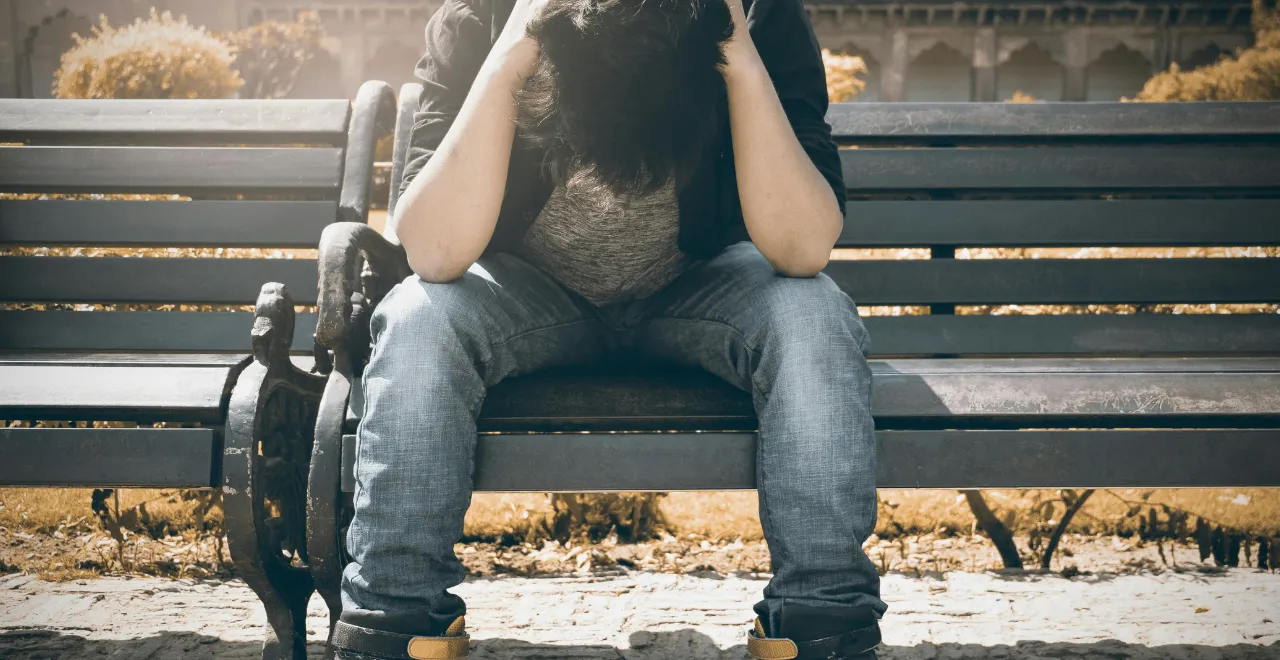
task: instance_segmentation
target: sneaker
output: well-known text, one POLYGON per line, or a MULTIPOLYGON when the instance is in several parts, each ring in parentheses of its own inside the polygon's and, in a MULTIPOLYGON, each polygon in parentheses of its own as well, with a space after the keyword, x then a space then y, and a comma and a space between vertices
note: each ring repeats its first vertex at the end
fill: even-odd
POLYGON ((335 628, 332 643, 335 648, 335 660, 452 660, 466 658, 469 651, 469 637, 465 631, 464 617, 459 617, 450 624, 445 632, 439 636, 412 635, 375 629, 340 620, 335 628))
POLYGON ((876 649, 881 640, 878 623, 872 614, 869 619, 861 616, 850 617, 851 612, 797 605, 788 605, 783 608, 781 627, 777 637, 771 637, 764 623, 758 617, 747 636, 748 655, 755 660, 877 660, 876 649))

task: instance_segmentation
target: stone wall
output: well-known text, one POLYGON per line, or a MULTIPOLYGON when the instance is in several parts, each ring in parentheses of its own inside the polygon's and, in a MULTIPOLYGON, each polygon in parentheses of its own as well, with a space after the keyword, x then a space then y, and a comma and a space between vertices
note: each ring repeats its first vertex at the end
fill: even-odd
POLYGON ((863 56, 872 72, 863 100, 898 101, 1005 101, 1018 90, 1049 101, 1115 100, 1135 94, 1152 74, 1166 69, 1171 62, 1193 66, 1214 61, 1218 52, 1229 52, 1252 43, 1248 3, 1223 2, 1206 5, 1107 5, 1081 9, 1057 4, 1035 5, 960 5, 810 4, 811 19, 822 47, 863 56))

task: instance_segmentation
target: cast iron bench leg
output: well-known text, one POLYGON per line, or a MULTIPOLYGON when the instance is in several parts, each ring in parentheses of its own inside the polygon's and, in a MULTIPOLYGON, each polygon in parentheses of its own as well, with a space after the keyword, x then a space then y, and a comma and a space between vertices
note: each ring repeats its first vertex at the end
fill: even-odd
MULTIPOLYGON (((340 588, 343 570, 347 561, 343 544, 346 527, 350 520, 351 507, 344 504, 344 496, 341 490, 343 428, 351 390, 352 377, 348 358, 340 351, 337 355, 320 403, 315 430, 315 444, 312 452, 308 488, 307 538, 313 584, 328 605, 330 614, 329 641, 342 610, 340 588)), ((324 658, 333 658, 333 647, 327 644, 324 658)))
POLYGON ((263 660, 306 660, 306 607, 314 586, 308 567, 305 526, 307 502, 307 485, 316 415, 324 380, 296 368, 288 358, 294 326, 293 302, 283 284, 266 284, 259 296, 253 334, 254 359, 239 376, 232 393, 224 446, 223 478, 224 514, 230 552, 236 571, 263 601, 270 627, 263 645, 263 660))

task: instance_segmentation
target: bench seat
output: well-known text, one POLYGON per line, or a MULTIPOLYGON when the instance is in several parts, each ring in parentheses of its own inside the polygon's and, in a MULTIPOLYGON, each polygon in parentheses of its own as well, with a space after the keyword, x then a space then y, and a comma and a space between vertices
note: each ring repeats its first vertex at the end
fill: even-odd
MULTIPOLYGON (((880 486, 944 488, 1000 487, 1280 485, 1280 363, 1280 358, 1086 359, 909 359, 872 361, 876 389, 872 406, 880 432, 880 486)), ((509 491, 671 490, 753 489, 756 423, 749 396, 710 375, 692 370, 645 373, 574 369, 516 378, 492 388, 481 411, 476 490, 509 491)), ((344 491, 353 489, 354 449, 359 397, 354 395, 344 440, 344 491)))
POLYGON ((249 359, 245 354, 90 353, 15 353, 0 353, 0 419, 79 421, 111 421, 219 423, 222 419, 224 407, 236 375, 249 359))
POLYGON ((0 419, 88 422, 88 427, 0 428, 0 484, 20 486, 60 486, 70 484, 85 487, 215 488, 221 459, 221 432, 228 400, 236 377, 251 359, 244 355, 160 353, 66 353, 0 352, 0 419), (94 428, 92 422, 128 421, 124 428, 94 428))

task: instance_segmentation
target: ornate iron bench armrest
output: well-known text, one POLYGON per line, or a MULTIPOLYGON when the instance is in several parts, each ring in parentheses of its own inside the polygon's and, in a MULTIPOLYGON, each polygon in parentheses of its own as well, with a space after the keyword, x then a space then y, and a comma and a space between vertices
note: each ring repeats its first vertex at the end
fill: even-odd
POLYGON ((356 355, 362 354, 368 348, 351 342, 367 342, 367 315, 388 291, 412 272, 402 248, 387 241, 373 228, 361 223, 336 223, 323 230, 319 251, 319 303, 316 339, 318 345, 337 352, 347 349, 356 349, 356 355))

